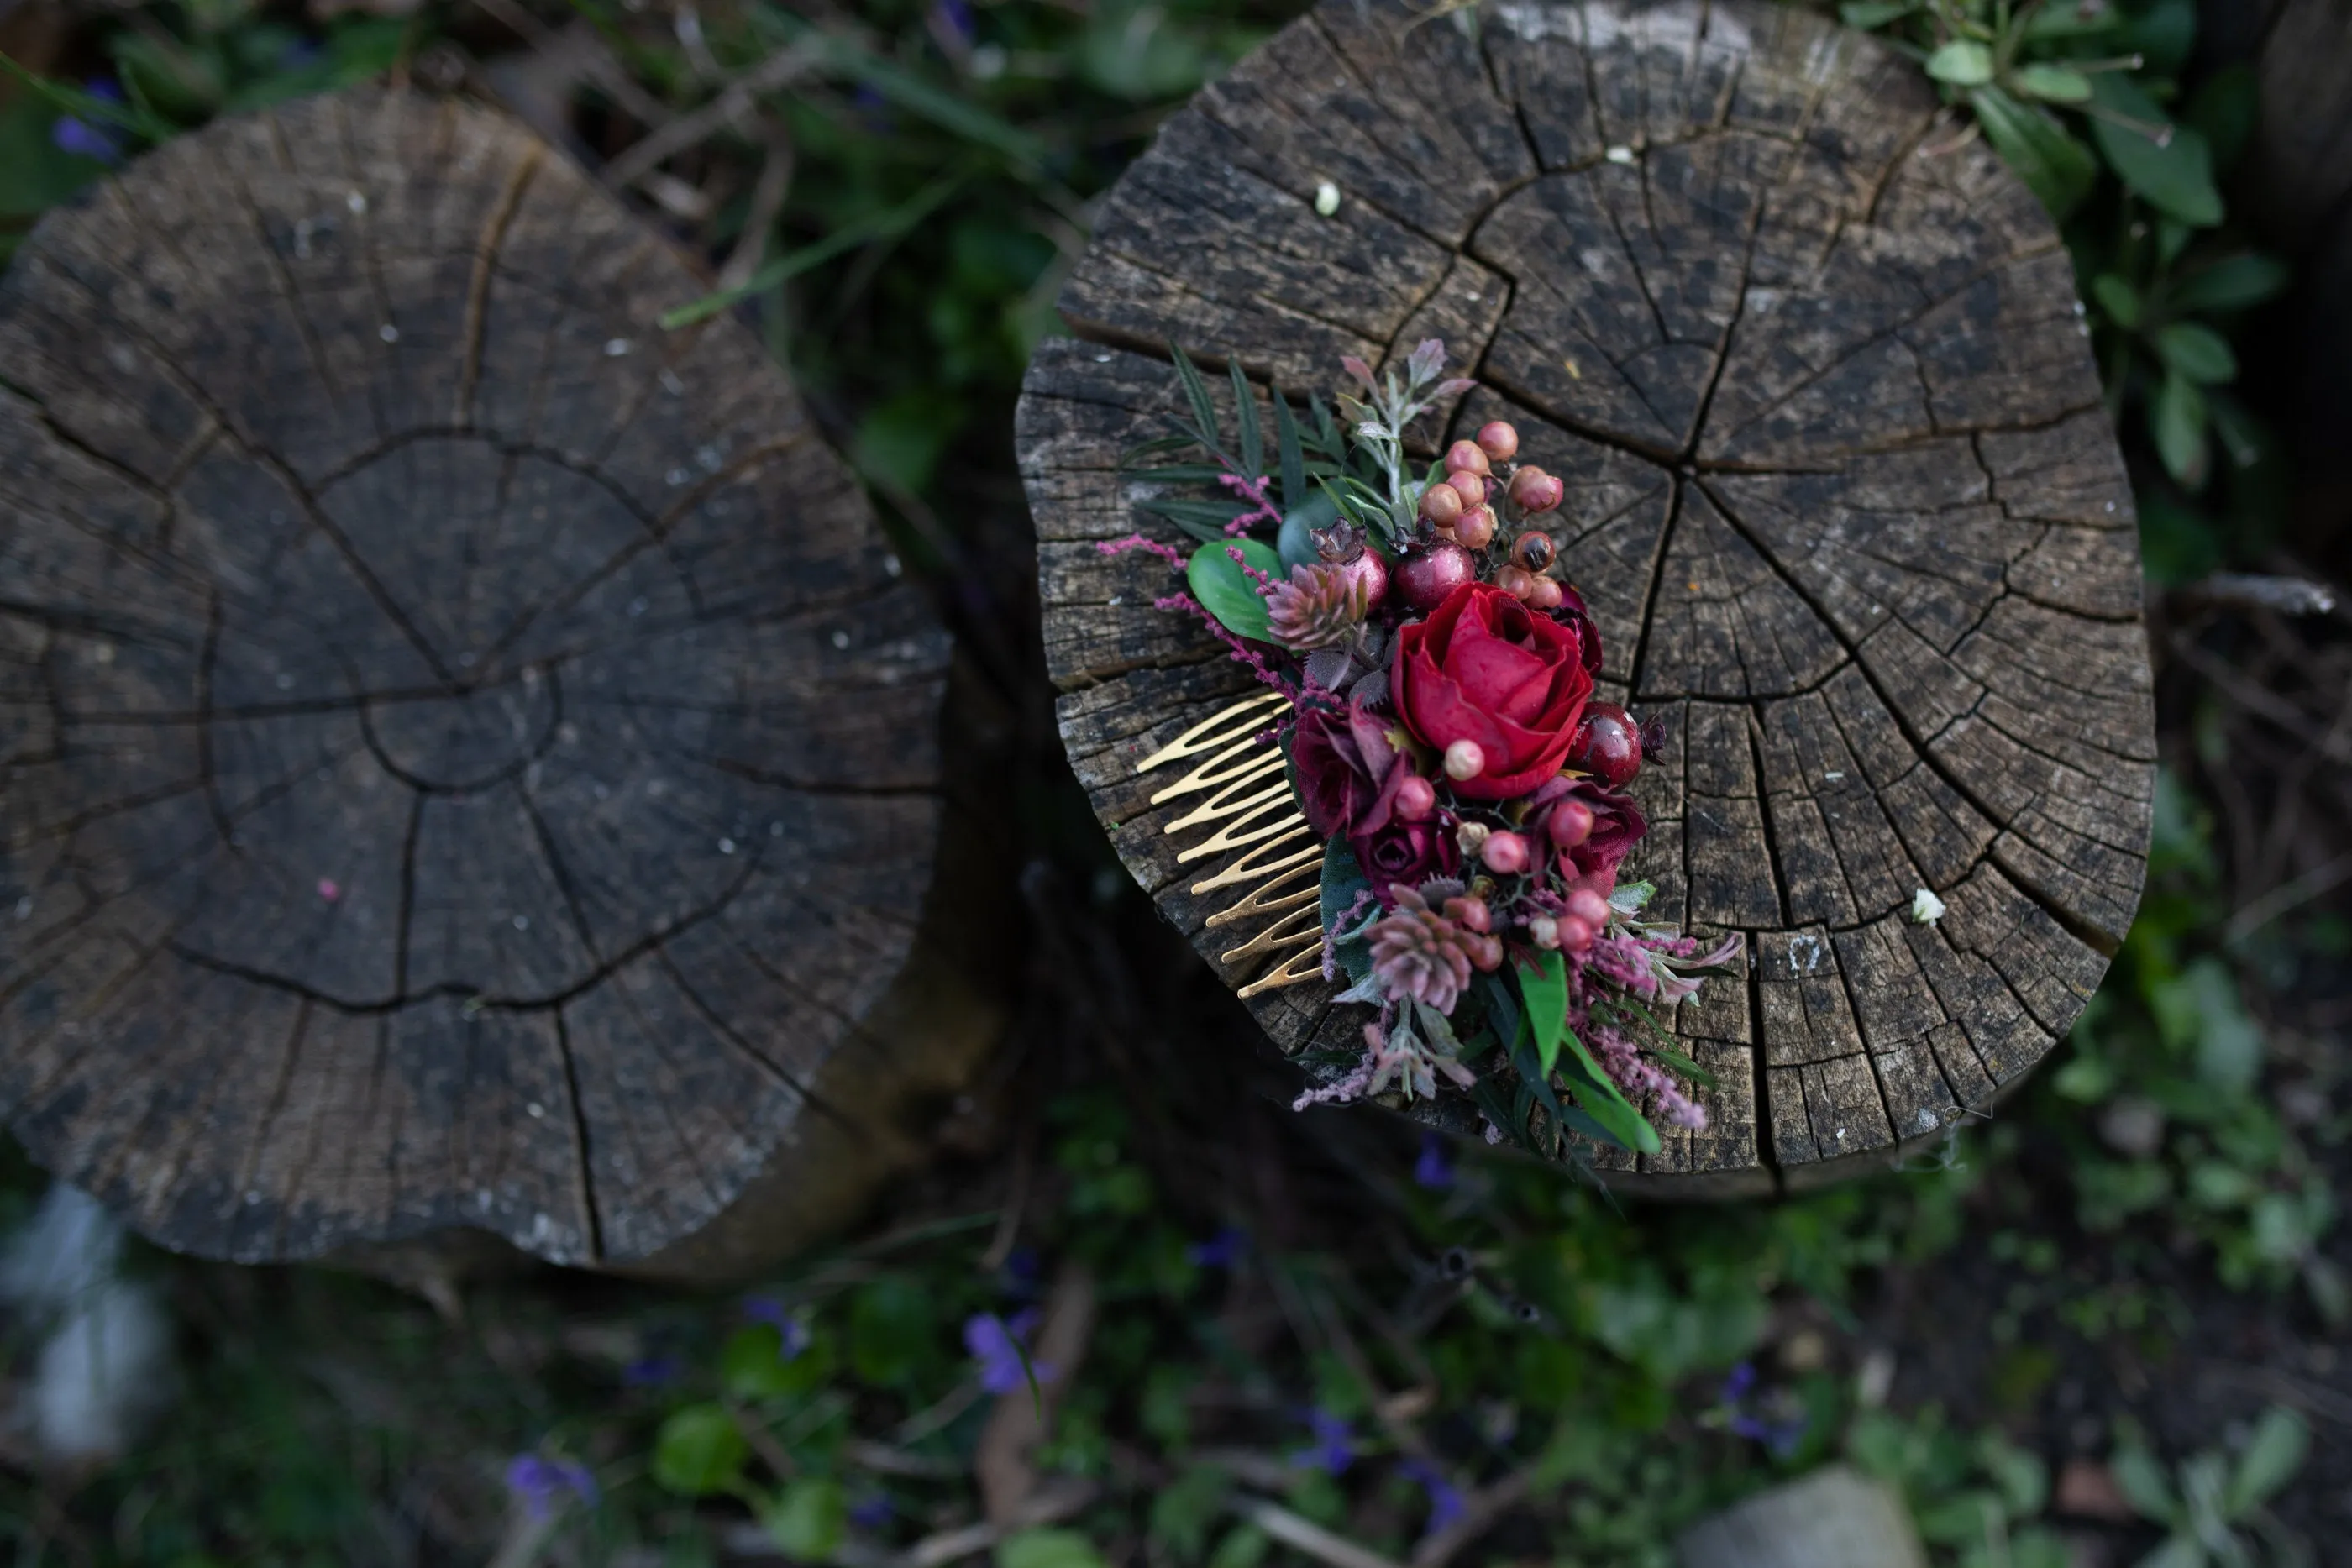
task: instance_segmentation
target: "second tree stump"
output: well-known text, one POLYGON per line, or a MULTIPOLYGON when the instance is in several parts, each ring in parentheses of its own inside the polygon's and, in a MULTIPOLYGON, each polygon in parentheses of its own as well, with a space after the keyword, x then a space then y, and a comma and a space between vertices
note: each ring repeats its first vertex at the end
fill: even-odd
POLYGON ((1301 917, 1278 901, 1225 916, 1238 892, 1181 821, 1202 802, 1138 768, 1257 687, 1192 621, 1150 608, 1172 585, 1147 553, 1106 558, 1097 543, 1137 531, 1183 544, 1173 527, 1141 517, 1119 458, 1179 405, 1166 346, 1243 370, 1295 392, 1338 385, 1342 354, 1381 364, 1437 336, 1484 385, 1451 413, 1447 438, 1508 417, 1528 456, 1569 485, 1553 532, 1604 633, 1602 695, 1667 720, 1672 746, 1635 785, 1654 830, 1626 873, 1655 881, 1663 915, 1697 935, 1745 934, 1748 972, 1715 977, 1675 1025, 1718 1081, 1706 1132, 1668 1130, 1659 1155, 1601 1160, 1629 1185, 1685 1195, 1761 1192, 1878 1166, 1991 1102, 2041 1060, 2078 1015, 2133 917, 2144 870, 2156 759, 2133 510, 2059 237, 2034 199, 1980 141, 1965 139, 1909 60, 1802 12, 1754 5, 1505 3, 1431 21, 1396 5, 1326 0, 1175 117, 1115 190, 1060 308, 1083 340, 1048 342, 1033 363, 1020 417, 1021 455, 1039 534, 1047 651, 1069 754, 1127 864, 1286 1050, 1311 1061, 1351 1056, 1367 1012, 1293 966, 1301 917), (1912 918, 1921 889, 1946 906, 1933 924, 1912 918))

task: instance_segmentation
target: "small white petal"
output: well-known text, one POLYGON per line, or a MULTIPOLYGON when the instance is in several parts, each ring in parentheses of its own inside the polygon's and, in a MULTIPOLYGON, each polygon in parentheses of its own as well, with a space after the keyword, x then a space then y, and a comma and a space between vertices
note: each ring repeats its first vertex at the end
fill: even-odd
POLYGON ((1923 887, 1916 890, 1910 911, 1910 917, 1915 924, 1930 925, 1937 921, 1946 912, 1946 904, 1930 890, 1923 887))

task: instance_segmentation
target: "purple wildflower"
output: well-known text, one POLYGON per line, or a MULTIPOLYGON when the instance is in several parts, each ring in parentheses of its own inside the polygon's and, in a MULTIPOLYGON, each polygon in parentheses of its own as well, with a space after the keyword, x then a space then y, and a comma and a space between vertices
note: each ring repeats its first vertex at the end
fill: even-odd
POLYGON ((849 1522, 858 1529, 870 1531, 881 1529, 894 1517, 895 1511, 887 1494, 875 1492, 851 1505, 847 1515, 849 1522))
POLYGON ((1309 1447, 1293 1453, 1290 1460, 1295 1467, 1318 1469, 1334 1476, 1343 1473, 1352 1462, 1356 1453, 1350 1424, 1345 1419, 1318 1406, 1304 1413, 1312 1437, 1309 1447))
POLYGON ((1430 1504, 1430 1513, 1424 1527, 1424 1538, 1437 1534, 1460 1520, 1467 1510, 1462 1493, 1433 1467, 1419 1459, 1408 1458, 1400 1465, 1400 1474, 1423 1487, 1430 1504))
POLYGON ((677 1381, 684 1370, 683 1361, 675 1354, 663 1354, 639 1357, 624 1366, 621 1376, 625 1385, 637 1387, 662 1386, 677 1381))
POLYGON ((792 1314, 778 1298, 766 1295, 755 1295, 745 1300, 742 1306, 743 1316, 749 1321, 774 1325, 780 1333, 780 1360, 789 1361, 795 1358, 806 1349, 810 1342, 810 1333, 805 1322, 792 1314))
POLYGON ((1434 1132, 1424 1131, 1421 1148, 1413 1167, 1413 1178, 1420 1186, 1433 1190, 1450 1189, 1455 1180, 1455 1171, 1444 1139, 1434 1132))
MULTIPOLYGON (((112 165, 123 162, 124 149, 119 131, 72 116, 58 118, 52 129, 52 141, 60 151, 112 165)), ((122 94, 119 87, 108 78, 96 78, 84 84, 89 96, 109 102, 121 102, 122 94)))
POLYGON ((1757 1373, 1751 1363, 1742 1362, 1732 1369, 1719 1392, 1719 1403, 1724 1412, 1724 1425, 1736 1436, 1763 1444, 1776 1458, 1788 1458, 1794 1451, 1809 1428, 1809 1416, 1781 1391, 1773 1391, 1751 1408, 1748 1401, 1756 1389, 1757 1373))
POLYGON ((324 57, 320 45, 314 40, 299 38, 288 43, 280 53, 278 64, 281 69, 291 71, 305 69, 319 63, 324 57))
POLYGON ((593 1507, 600 1495, 595 1480, 585 1467, 572 1461, 550 1459, 536 1454, 516 1454, 507 1468, 504 1479, 509 1491, 523 1502, 533 1520, 547 1520, 568 1490, 583 1503, 593 1507))
POLYGON ((1004 1395, 1025 1386, 1032 1372, 1040 1385, 1052 1381, 1054 1370, 1044 1362, 1024 1359, 1025 1344, 1038 1320, 1037 1311, 1029 1308, 1006 1320, 993 1313, 977 1313, 966 1321, 963 1332, 964 1345, 980 1364, 982 1387, 990 1394, 1004 1395))
POLYGON ((935 26, 958 41, 967 49, 976 41, 976 26, 971 7, 966 0, 934 0, 933 14, 935 26))
POLYGON ((1194 1265, 1203 1268, 1233 1268, 1247 1250, 1247 1238, 1244 1232, 1232 1226, 1221 1228, 1205 1240, 1192 1244, 1187 1249, 1187 1256, 1194 1265))
POLYGON ((1026 1299, 1038 1293, 1043 1279, 1042 1260, 1035 1249, 1025 1246, 1013 1248, 1004 1260, 1003 1271, 1007 1293, 1026 1299))

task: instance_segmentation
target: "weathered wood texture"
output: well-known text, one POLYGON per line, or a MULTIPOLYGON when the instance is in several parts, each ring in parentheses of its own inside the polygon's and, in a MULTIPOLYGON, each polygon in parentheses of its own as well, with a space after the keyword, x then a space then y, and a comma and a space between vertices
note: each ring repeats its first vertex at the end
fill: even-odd
MULTIPOLYGON (((1910 62, 1801 12, 1757 5, 1493 4, 1478 37, 1389 5, 1328 0, 1200 96, 1118 184, 1060 303, 1083 341, 1053 340, 1034 360, 1020 415, 1020 449, 1039 538, 1046 645, 1069 754, 1129 869, 1215 965, 1223 949, 1162 831, 1186 801, 1154 809, 1135 764, 1251 684, 1196 624, 1150 607, 1172 580, 1144 553, 1105 558, 1097 540, 1173 530, 1139 515, 1118 458, 1175 405, 1166 342, 1292 390, 1335 385, 1341 354, 1390 361, 1436 334, 1485 383, 1450 415, 1454 434, 1506 414, 1528 455, 1568 482, 1556 535, 1605 632, 1604 688, 1670 720, 1675 745, 1638 782, 1654 830, 1631 869, 1659 883, 1661 907, 1697 934, 1746 933, 1751 973, 1714 980, 1676 1026, 1721 1080, 1709 1130, 1616 1170, 1631 1185, 1688 1194, 1758 1191, 1880 1165, 2014 1084, 2076 1017, 2131 919, 2141 883, 2155 759, 2132 505, 2082 330, 2067 261, 2045 214, 1980 143, 1937 151, 1953 128, 1910 62), (1920 887, 1949 905, 1937 925, 1907 918, 1920 887), (1343 196, 1328 219, 1313 204, 1327 179, 1343 196)), ((1316 981, 1249 999, 1266 1032, 1292 1052, 1351 1054, 1364 1016, 1316 981)))
POLYGON ((926 932, 946 807, 940 743, 950 644, 778 369, 728 319, 666 335, 655 319, 703 287, 659 239, 530 132, 480 109, 371 89, 232 120, 165 147, 42 224, 0 288, 0 1103, 31 1153, 174 1248, 244 1260, 302 1258, 466 1226, 559 1262, 693 1274, 742 1268, 842 1218, 917 1141, 899 1122, 958 1086, 991 1032, 926 932))

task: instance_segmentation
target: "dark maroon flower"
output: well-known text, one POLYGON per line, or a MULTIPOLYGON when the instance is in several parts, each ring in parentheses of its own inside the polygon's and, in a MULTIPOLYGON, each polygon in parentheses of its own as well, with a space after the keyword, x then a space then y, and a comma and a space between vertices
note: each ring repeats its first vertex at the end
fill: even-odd
POLYGON ((1465 739, 1475 744, 1483 761, 1477 774, 1455 782, 1456 793, 1471 800, 1501 800, 1528 793, 1559 772, 1593 684, 1581 635, 1570 622, 1535 611, 1503 589, 1473 581, 1455 590, 1423 622, 1406 625, 1398 632, 1391 686, 1400 715, 1414 736, 1440 752, 1465 739))
POLYGON ((1350 836, 1350 849, 1383 908, 1395 906, 1394 888, 1401 886, 1412 890, 1433 877, 1454 877, 1460 871, 1462 862, 1456 831, 1435 818, 1409 821, 1391 815, 1381 829, 1350 836))
POLYGON ((1593 780, 1554 778, 1531 795, 1525 824, 1526 835, 1540 861, 1555 855, 1567 862, 1560 870, 1564 880, 1605 872, 1612 874, 1633 847, 1647 831, 1646 819, 1632 797, 1606 789, 1593 780), (1547 830, 1550 812, 1560 803, 1573 799, 1592 812, 1593 825, 1588 837, 1565 851, 1553 844, 1547 830))
POLYGON ((1302 812, 1313 831, 1324 838, 1375 833, 1389 823, 1399 788, 1411 770, 1406 758, 1388 736, 1389 721, 1371 713, 1358 702, 1343 709, 1310 708, 1300 715, 1294 734, 1290 757, 1297 770, 1302 812))

